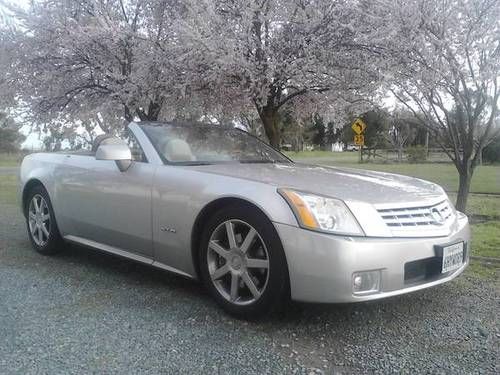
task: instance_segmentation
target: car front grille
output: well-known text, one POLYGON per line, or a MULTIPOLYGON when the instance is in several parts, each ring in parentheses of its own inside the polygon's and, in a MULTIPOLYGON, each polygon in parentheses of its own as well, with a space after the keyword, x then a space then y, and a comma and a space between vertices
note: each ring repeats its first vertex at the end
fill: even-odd
POLYGON ((441 228, 452 221, 454 217, 454 212, 448 201, 445 200, 437 204, 429 206, 412 207, 404 208, 385 208, 377 210, 381 216, 384 222, 390 229, 393 233, 410 232, 426 229, 441 228))

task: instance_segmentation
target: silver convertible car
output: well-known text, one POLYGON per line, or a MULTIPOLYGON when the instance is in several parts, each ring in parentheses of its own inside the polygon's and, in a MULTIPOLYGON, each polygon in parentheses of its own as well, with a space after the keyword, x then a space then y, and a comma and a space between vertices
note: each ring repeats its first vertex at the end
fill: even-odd
POLYGON ((241 130, 213 125, 181 125, 143 122, 130 124, 122 139, 100 135, 90 153, 36 153, 24 158, 20 173, 20 195, 30 241, 40 254, 52 254, 64 248, 64 242, 73 242, 138 261, 191 278, 200 279, 217 302, 227 311, 239 317, 251 318, 270 312, 288 300, 329 303, 368 301, 411 292, 450 281, 464 270, 468 263, 470 248, 470 233, 467 216, 456 210, 441 187, 427 181, 398 175, 345 168, 316 166, 296 163, 256 138, 241 130))

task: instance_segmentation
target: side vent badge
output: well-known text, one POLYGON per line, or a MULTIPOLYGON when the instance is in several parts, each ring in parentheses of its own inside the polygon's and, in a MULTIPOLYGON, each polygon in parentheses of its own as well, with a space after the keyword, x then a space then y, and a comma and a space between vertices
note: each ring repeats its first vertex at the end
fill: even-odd
POLYGON ((162 227, 159 229, 163 232, 176 233, 176 229, 164 227, 162 227))

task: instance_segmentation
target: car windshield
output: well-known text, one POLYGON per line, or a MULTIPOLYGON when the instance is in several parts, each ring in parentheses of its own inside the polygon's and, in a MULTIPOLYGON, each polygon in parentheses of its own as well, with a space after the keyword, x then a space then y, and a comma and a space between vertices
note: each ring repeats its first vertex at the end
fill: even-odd
POLYGON ((188 165, 197 165, 235 162, 242 163, 291 163, 289 159, 265 143, 243 131, 238 129, 212 125, 182 125, 163 124, 159 125, 140 125, 165 163, 188 165))

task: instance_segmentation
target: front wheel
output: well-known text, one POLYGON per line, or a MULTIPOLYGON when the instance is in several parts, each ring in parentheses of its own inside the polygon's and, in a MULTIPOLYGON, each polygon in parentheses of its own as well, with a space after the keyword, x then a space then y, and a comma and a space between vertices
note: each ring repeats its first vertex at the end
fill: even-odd
POLYGON ((240 318, 253 319, 277 309, 285 302, 288 295, 288 274, 285 255, 279 238, 272 224, 265 215, 256 208, 242 205, 224 208, 215 214, 208 223, 204 232, 200 250, 200 267, 202 279, 213 297, 226 311, 240 318))
POLYGON ((26 204, 26 212, 25 212, 27 228, 30 240, 34 249, 38 252, 44 255, 51 255, 61 251, 63 242, 57 226, 53 209, 47 191, 41 186, 35 186, 28 194, 26 204))

